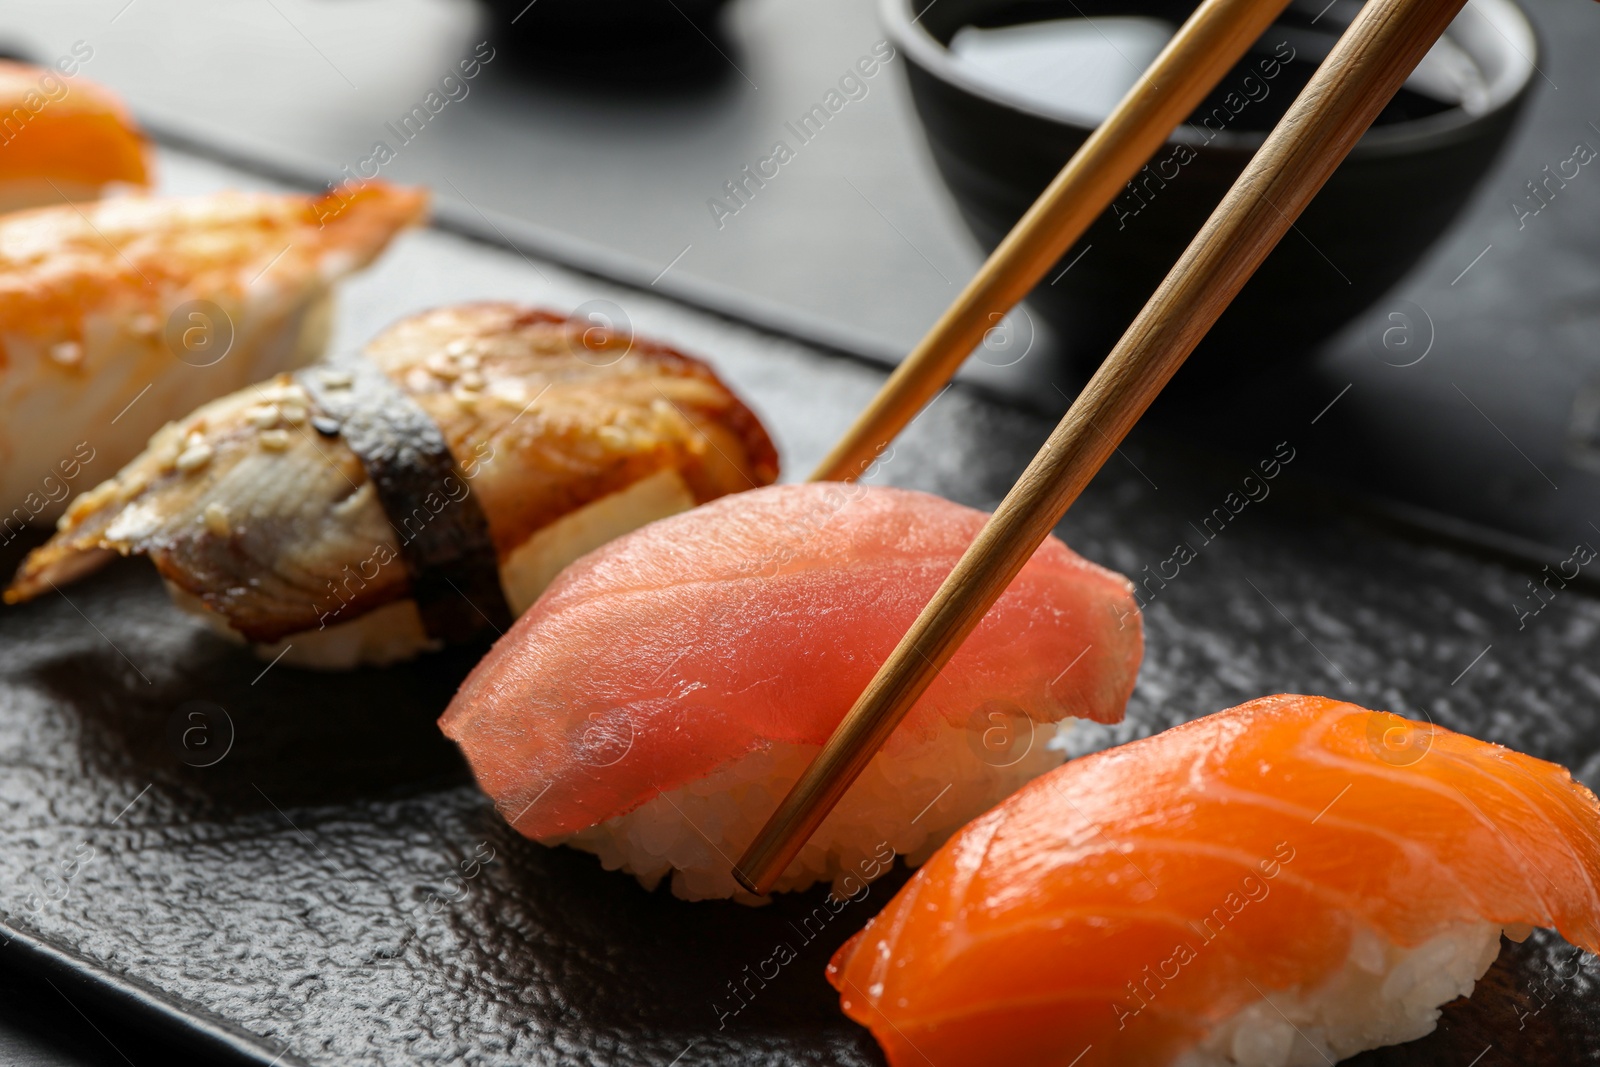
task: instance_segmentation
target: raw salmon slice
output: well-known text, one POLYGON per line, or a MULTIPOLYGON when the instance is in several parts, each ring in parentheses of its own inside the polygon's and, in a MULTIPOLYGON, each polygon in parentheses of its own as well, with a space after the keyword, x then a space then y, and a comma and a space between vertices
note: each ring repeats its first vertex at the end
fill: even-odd
POLYGON ((1316 696, 1277 696, 1254 701, 1117 749, 1079 759, 1034 781, 950 840, 862 932, 840 950, 828 970, 847 1014, 873 1031, 894 1065, 1167 1064, 1271 1067, 1328 1062, 1431 1031, 1442 1003, 1468 992, 1496 956, 1502 927, 1519 937, 1531 926, 1551 927, 1588 952, 1600 948, 1600 809, 1594 796, 1559 766, 1441 729, 1316 696))

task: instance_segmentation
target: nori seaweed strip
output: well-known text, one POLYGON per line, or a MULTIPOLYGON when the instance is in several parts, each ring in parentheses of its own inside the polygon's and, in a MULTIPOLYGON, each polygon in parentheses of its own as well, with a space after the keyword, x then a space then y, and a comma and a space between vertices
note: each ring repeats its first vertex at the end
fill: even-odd
POLYGON ((467 641, 489 626, 502 633, 514 619, 500 584, 497 556, 486 518, 436 424, 396 383, 366 359, 349 359, 330 367, 308 368, 296 376, 320 410, 317 429, 328 434, 330 419, 365 469, 397 538, 411 577, 411 591, 429 637, 449 642, 467 641))

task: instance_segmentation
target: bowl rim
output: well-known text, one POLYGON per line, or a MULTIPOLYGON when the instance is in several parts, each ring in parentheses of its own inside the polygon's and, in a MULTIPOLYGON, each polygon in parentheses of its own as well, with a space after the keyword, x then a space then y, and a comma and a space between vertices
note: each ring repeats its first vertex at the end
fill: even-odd
MULTIPOLYGON (((1458 106, 1426 117, 1368 129, 1350 154, 1362 157, 1405 154, 1443 143, 1457 143, 1521 105, 1531 89, 1542 49, 1535 27, 1517 0, 1469 0, 1462 13, 1472 9, 1491 22, 1515 58, 1514 82, 1482 111, 1473 114, 1458 106), (1503 29, 1507 22, 1528 48, 1524 52, 1503 29)), ((1092 132, 1094 126, 1075 121, 1066 115, 1004 93, 976 78, 920 21, 922 15, 912 15, 917 0, 879 0, 879 20, 892 43, 916 65, 963 94, 975 97, 992 106, 1018 113, 1064 128, 1092 132)), ((1270 131, 1223 130, 1208 137, 1206 130, 1184 123, 1173 130, 1164 143, 1252 155, 1263 144, 1270 131)), ((923 8, 923 14, 938 1, 933 0, 923 8)))

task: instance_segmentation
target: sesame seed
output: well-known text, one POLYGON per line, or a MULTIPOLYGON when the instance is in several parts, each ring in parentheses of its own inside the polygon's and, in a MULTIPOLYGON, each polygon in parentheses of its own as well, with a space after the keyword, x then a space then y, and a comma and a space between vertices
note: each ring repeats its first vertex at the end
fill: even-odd
POLYGON ((461 376, 460 383, 461 388, 474 391, 483 389, 486 383, 484 376, 476 370, 470 370, 461 376))
POLYGON ((84 352, 82 345, 74 341, 64 341, 51 346, 49 352, 50 358, 59 365, 66 367, 76 367, 82 363, 84 352))
POLYGON ((212 458, 214 453, 211 447, 203 443, 198 443, 185 448, 178 456, 175 462, 177 469, 186 473, 192 472, 205 466, 212 458))
POLYGON ((282 406, 281 411, 283 419, 289 426, 295 426, 304 423, 307 417, 307 410, 303 405, 296 403, 287 403, 282 406))
POLYGON ((245 414, 246 419, 255 427, 259 429, 266 429, 276 424, 279 420, 281 413, 277 406, 269 404, 256 406, 247 410, 245 414))
POLYGON ((319 376, 322 385, 327 388, 349 388, 352 383, 352 377, 349 373, 342 371, 327 370, 322 372, 319 376))
POLYGON ((260 434, 259 438, 261 446, 267 451, 280 452, 285 451, 291 442, 288 432, 282 429, 270 429, 260 434))
POLYGON ((203 514, 203 522, 208 532, 219 537, 227 537, 231 532, 231 527, 226 507, 221 502, 211 502, 205 508, 203 514))

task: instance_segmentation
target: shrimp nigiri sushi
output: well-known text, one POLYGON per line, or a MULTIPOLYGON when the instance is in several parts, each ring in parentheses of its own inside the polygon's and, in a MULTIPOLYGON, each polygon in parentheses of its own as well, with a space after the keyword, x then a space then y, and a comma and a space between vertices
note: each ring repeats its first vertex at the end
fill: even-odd
POLYGON ((1520 941, 1534 926, 1552 927, 1586 952, 1600 949, 1600 803, 1559 766, 1432 726, 1324 698, 1289 695, 1260 699, 1119 748, 1084 757, 1035 781, 952 838, 834 958, 827 971, 848 1015, 873 1031, 892 1065, 1181 1065, 1185 1067, 1314 1067, 1432 1032, 1442 1004, 1469 993, 1497 956, 1502 933, 1520 941))
MULTIPOLYGON (((468 677, 440 721, 501 813, 525 837, 587 849, 652 889, 668 873, 679 897, 752 899, 731 878, 735 858, 824 743, 982 526, 985 514, 921 492, 854 485, 784 485, 741 493, 634 531, 573 563, 468 677)), ((944 835, 1064 757, 1051 742, 1062 719, 1120 720, 1143 654, 1141 622, 1128 580, 1082 559, 1053 536, 1040 548, 778 882, 783 890, 885 870, 898 852, 914 863, 937 847, 944 835)))
POLYGON ((445 642, 505 628, 568 562, 627 530, 715 497, 769 483, 777 476, 777 453, 759 421, 705 364, 663 346, 553 314, 500 302, 441 308, 402 320, 371 341, 364 355, 249 386, 165 427, 118 476, 77 497, 53 538, 26 558, 5 598, 18 603, 79 577, 118 553, 148 555, 182 604, 236 639, 253 642, 267 659, 327 669, 394 662, 445 642))
POLYGON ((374 259, 398 231, 421 220, 426 210, 426 194, 376 183, 326 196, 229 192, 186 198, 119 197, 85 204, 65 204, 0 216, 0 543, 8 543, 27 525, 55 519, 72 494, 103 479, 137 455, 157 428, 200 404, 321 355, 330 330, 332 285, 374 259))
POLYGON ((76 73, 83 60, 92 56, 92 47, 81 41, 51 69, 0 60, 0 212, 97 198, 108 185, 142 186, 149 184, 148 147, 125 105, 116 95, 76 73))

